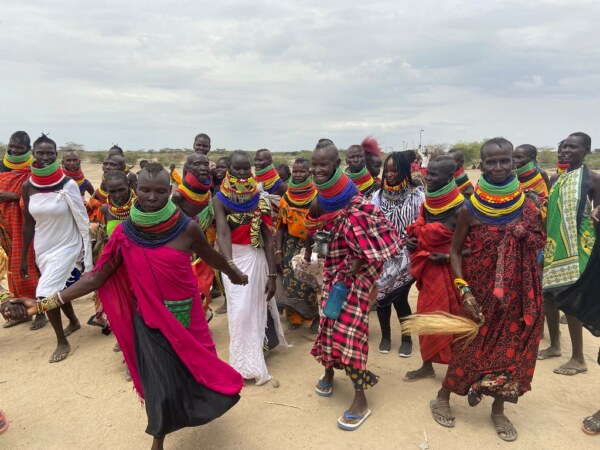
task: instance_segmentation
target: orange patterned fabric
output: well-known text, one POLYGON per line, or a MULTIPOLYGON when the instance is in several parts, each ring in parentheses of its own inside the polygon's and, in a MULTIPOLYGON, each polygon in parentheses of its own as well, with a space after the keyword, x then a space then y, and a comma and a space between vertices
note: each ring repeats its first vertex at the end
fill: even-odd
POLYGON ((281 198, 279 206, 279 213, 277 223, 277 231, 282 225, 287 225, 288 233, 292 236, 305 240, 309 236, 305 224, 305 218, 309 211, 308 207, 305 209, 293 207, 289 205, 285 197, 281 198))

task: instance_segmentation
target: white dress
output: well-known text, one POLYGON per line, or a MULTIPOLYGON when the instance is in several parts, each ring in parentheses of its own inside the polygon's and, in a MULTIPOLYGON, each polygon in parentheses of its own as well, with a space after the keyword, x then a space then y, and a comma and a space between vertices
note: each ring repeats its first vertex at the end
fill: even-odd
POLYGON ((89 219, 78 187, 75 181, 69 179, 59 191, 39 192, 30 196, 29 205, 29 211, 35 221, 34 251, 37 265, 41 274, 36 291, 36 297, 45 297, 55 292, 63 289, 73 270, 81 259, 82 251, 85 271, 91 270, 93 266, 89 233, 89 219))
POLYGON ((230 349, 229 364, 234 368, 246 379, 255 379, 256 385, 264 384, 272 378, 268 372, 263 352, 263 346, 267 324, 267 307, 275 323, 275 328, 281 345, 288 346, 284 336, 275 299, 266 302, 265 288, 268 277, 268 267, 264 250, 250 245, 242 245, 232 244, 232 256, 237 267, 248 276, 249 283, 245 286, 232 284, 227 276, 223 274, 223 284, 226 292, 228 321, 230 338, 230 349))

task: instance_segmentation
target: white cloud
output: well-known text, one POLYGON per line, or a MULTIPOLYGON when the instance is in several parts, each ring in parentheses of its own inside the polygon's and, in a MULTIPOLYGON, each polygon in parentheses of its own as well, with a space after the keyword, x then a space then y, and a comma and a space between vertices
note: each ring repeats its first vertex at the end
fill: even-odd
POLYGON ((312 147, 318 138, 328 135, 342 147, 358 142, 367 134, 374 134, 387 145, 400 149, 402 142, 418 142, 419 129, 425 129, 424 142, 453 142, 497 135, 541 145, 551 145, 576 128, 597 136, 600 77, 600 32, 595 25, 600 14, 600 4, 592 1, 424 1, 418 2, 377 0, 366 2, 332 0, 328 2, 282 0, 278 2, 229 0, 220 2, 164 1, 139 2, 58 0, 54 1, 4 1, 0 30, 2 70, 0 121, 0 141, 6 141, 13 130, 26 128, 33 136, 47 130, 60 142, 77 141, 89 148, 108 148, 115 141, 127 148, 189 147, 196 132, 209 132, 215 146, 231 148, 289 150, 312 147))

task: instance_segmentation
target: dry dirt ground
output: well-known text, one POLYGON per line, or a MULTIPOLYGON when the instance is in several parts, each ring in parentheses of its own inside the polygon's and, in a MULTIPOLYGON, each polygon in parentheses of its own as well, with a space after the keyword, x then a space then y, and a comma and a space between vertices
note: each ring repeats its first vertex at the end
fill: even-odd
MULTIPOLYGON (((384 355, 377 353, 380 331, 376 315, 371 314, 371 327, 369 368, 381 377, 380 383, 367 394, 373 414, 357 432, 347 432, 337 429, 336 420, 351 402, 352 388, 345 376, 337 372, 332 398, 321 398, 314 393, 314 386, 323 371, 309 354, 313 337, 306 328, 287 332, 287 339, 294 347, 273 350, 267 361, 271 374, 280 382, 280 387, 245 385, 240 403, 221 418, 205 426, 182 430, 166 437, 166 449, 212 449, 347 448, 418 449, 426 433, 431 449, 497 448, 530 449, 600 449, 600 437, 585 436, 580 429, 582 419, 600 408, 600 367, 595 363, 600 341, 585 332, 585 351, 589 373, 568 377, 553 374, 551 370, 568 359, 570 343, 566 326, 562 325, 564 356, 538 362, 532 392, 525 395, 517 405, 507 405, 506 412, 520 432, 516 443, 505 443, 496 436, 489 416, 491 401, 487 398, 477 408, 470 408, 464 398, 453 397, 452 404, 458 422, 455 429, 445 429, 436 424, 430 416, 428 404, 439 388, 445 368, 436 365, 436 378, 413 383, 402 382, 404 373, 421 365, 417 344, 410 359, 399 358, 394 352, 384 355)), ((10 422, 10 429, 0 436, 0 449, 137 449, 150 447, 151 439, 144 431, 146 424, 145 412, 125 376, 121 355, 112 351, 115 337, 100 334, 99 329, 85 325, 70 338, 72 352, 65 362, 54 364, 46 362, 54 348, 54 338, 50 326, 34 332, 22 325, 9 329, 0 329, 0 408, 4 409, 10 422)), ((220 357, 228 360, 227 316, 216 316, 210 324, 220 357)), ((75 310, 83 324, 93 313, 93 305, 89 297, 75 301, 75 310)), ((85 165, 87 176, 98 182, 99 168, 85 165)), ((397 323, 393 331, 393 344, 396 351, 401 337, 397 323)), ((415 305, 416 292, 413 288, 410 301, 415 305)), ((217 299, 214 306, 218 307, 223 299, 217 299)))

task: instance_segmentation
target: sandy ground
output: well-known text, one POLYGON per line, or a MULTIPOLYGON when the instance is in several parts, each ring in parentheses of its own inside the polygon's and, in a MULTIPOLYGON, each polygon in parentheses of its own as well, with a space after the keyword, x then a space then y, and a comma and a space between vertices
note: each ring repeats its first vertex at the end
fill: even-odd
MULTIPOLYGON (((585 332, 585 353, 590 372, 572 377, 554 375, 551 370, 568 359, 570 345, 566 326, 562 325, 564 357, 538 362, 532 391, 523 397, 518 405, 507 405, 506 412, 519 431, 519 440, 513 444, 503 442, 496 435, 489 417, 491 401, 486 398, 477 408, 470 408, 464 398, 453 397, 452 403, 457 419, 456 429, 445 429, 436 424, 430 416, 428 404, 440 387, 444 368, 436 365, 436 378, 413 383, 402 382, 404 372, 421 366, 417 344, 411 359, 401 359, 393 352, 387 355, 379 354, 376 349, 381 335, 376 315, 372 313, 369 368, 381 377, 380 383, 367 394, 373 414, 357 432, 343 432, 336 427, 336 420, 351 402, 353 389, 346 377, 337 372, 332 398, 319 398, 314 391, 314 385, 323 372, 309 353, 313 339, 307 329, 288 331, 287 338, 293 348, 273 350, 267 361, 271 374, 280 382, 280 387, 247 385, 237 406, 221 418, 205 426, 182 430, 167 437, 166 449, 227 448, 261 449, 292 448, 418 448, 426 433, 432 449, 497 448, 541 449, 600 449, 600 437, 588 437, 580 431, 581 419, 600 408, 600 392, 597 388, 600 375, 600 367, 595 363, 600 341, 585 332)), ((70 338, 72 351, 68 359, 58 364, 49 364, 47 360, 54 348, 54 338, 50 325, 34 333, 24 325, 0 330, 0 407, 5 410, 11 426, 0 438, 0 449, 61 449, 65 448, 132 449, 149 448, 152 439, 144 433, 146 424, 145 413, 124 373, 121 354, 112 352, 115 337, 102 335, 97 327, 84 326, 70 338)), ((210 324, 220 357, 228 360, 227 316, 216 316, 210 324)), ((75 310, 83 324, 93 313, 93 305, 89 297, 75 301, 75 310)), ((83 166, 93 182, 99 178, 98 167, 83 166)), ((397 323, 393 331, 394 352, 400 342, 400 332, 397 323)), ((417 291, 413 289, 411 301, 414 308, 417 291)), ((223 299, 216 299, 214 306, 218 307, 223 299)))

